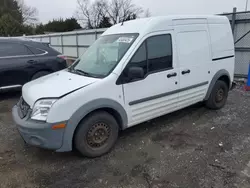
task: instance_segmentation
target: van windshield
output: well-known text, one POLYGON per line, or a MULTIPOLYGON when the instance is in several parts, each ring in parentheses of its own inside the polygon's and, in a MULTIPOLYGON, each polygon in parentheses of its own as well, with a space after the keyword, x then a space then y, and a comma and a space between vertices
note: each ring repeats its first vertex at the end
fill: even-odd
POLYGON ((97 77, 102 78, 108 75, 116 66, 132 44, 135 40, 137 38, 138 34, 117 34, 115 35, 109 35, 100 37, 92 46, 88 48, 88 50, 68 69, 72 72, 92 77, 97 77))

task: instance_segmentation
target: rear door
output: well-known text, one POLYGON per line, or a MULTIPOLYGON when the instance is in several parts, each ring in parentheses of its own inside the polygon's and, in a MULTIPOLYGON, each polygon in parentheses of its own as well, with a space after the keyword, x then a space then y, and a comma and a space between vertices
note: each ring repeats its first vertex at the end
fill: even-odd
POLYGON ((46 44, 38 43, 34 43, 26 46, 32 51, 32 53, 37 57, 32 58, 34 61, 34 66, 35 72, 43 71, 52 72, 58 71, 66 68, 67 67, 67 63, 66 59, 68 59, 62 55, 61 56, 58 54, 61 54, 46 44))
POLYGON ((32 67, 32 63, 31 59, 36 56, 24 45, 18 43, 10 42, 1 42, 0 45, 0 87, 20 86, 30 80, 30 76, 29 72, 32 67))
POLYGON ((175 26, 176 37, 177 41, 177 47, 178 57, 180 68, 179 72, 180 78, 180 86, 179 101, 178 105, 181 109, 185 107, 203 100, 206 94, 209 82, 211 79, 211 68, 212 70, 211 58, 210 43, 207 24, 193 24, 189 25, 183 25, 175 26))

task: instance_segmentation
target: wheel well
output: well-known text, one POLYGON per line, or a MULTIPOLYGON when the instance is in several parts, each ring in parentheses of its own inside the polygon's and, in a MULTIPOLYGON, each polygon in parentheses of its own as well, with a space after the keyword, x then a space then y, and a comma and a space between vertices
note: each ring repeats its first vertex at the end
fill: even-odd
POLYGON ((229 89, 231 84, 230 82, 230 78, 226 75, 221 76, 218 80, 224 81, 227 85, 229 89))
POLYGON ((47 72, 52 73, 53 71, 49 69, 41 69, 43 70, 38 70, 34 73, 31 75, 31 79, 34 77, 32 76, 36 76, 34 75, 40 72, 47 72))
POLYGON ((95 110, 90 113, 92 113, 98 111, 106 111, 107 112, 115 118, 118 124, 120 129, 122 129, 123 122, 121 117, 119 113, 115 110, 111 108, 102 108, 95 110))
POLYGON ((123 129, 122 124, 123 126, 123 121, 121 115, 115 110, 111 108, 101 108, 94 110, 85 115, 78 124, 74 131, 72 143, 72 147, 73 149, 75 145, 74 141, 75 143, 75 136, 77 131, 79 127, 79 125, 85 118, 93 113, 97 112, 98 111, 105 111, 107 112, 115 118, 119 126, 120 131, 121 130, 123 129))

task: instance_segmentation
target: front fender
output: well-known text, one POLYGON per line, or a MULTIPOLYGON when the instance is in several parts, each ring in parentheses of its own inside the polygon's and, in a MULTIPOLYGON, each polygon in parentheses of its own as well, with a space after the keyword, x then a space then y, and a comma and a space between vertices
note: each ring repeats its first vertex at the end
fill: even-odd
POLYGON ((76 129, 78 125, 84 117, 90 113, 96 110, 103 108, 110 108, 118 112, 122 120, 122 128, 126 128, 128 121, 127 114, 125 110, 122 105, 115 101, 110 99, 100 98, 102 99, 97 99, 87 103, 82 106, 72 115, 67 124, 64 134, 63 142, 62 147, 58 150, 56 151, 61 152, 70 151, 72 150, 72 146, 74 134, 76 129))

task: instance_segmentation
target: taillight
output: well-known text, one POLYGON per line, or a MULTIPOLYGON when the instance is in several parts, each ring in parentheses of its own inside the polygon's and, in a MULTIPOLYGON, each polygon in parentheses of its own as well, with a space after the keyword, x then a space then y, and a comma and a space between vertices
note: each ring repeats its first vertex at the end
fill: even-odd
POLYGON ((73 62, 74 64, 74 61, 78 58, 67 56, 61 54, 56 57, 66 60, 68 66, 70 66, 73 62))
POLYGON ((61 54, 59 55, 57 55, 57 57, 62 59, 66 60, 66 56, 65 56, 61 54))

